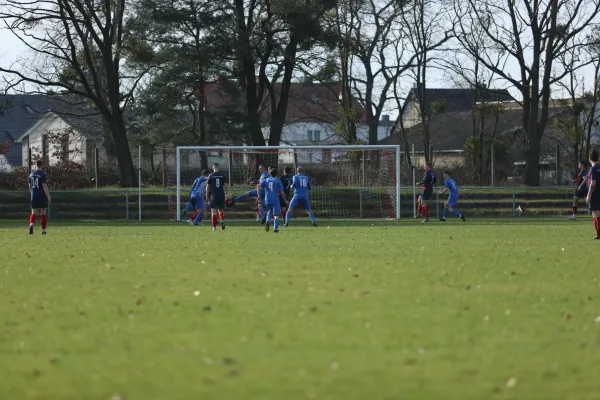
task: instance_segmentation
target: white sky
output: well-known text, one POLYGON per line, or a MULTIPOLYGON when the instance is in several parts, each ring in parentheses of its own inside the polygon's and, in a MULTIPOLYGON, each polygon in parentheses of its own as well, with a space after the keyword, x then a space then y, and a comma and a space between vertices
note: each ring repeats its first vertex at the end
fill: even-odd
MULTIPOLYGON (((4 29, 0 29, 0 66, 7 67, 20 58, 27 58, 28 54, 30 50, 14 36, 11 32, 4 29)), ((427 84, 431 88, 451 88, 457 86, 450 80, 441 71, 433 70, 428 72, 429 75, 427 84)), ((593 72, 591 66, 580 70, 579 74, 585 79, 585 90, 592 90, 594 81, 593 72)), ((519 72, 518 67, 515 62, 507 65, 506 69, 510 72, 512 76, 518 76, 519 72)), ((512 88, 508 85, 498 81, 498 87, 508 88, 514 97, 518 98, 519 94, 512 88)), ((554 88, 554 98, 566 97, 568 94, 560 89, 554 88)), ((0 73, 0 92, 5 88, 2 72, 0 73)), ((389 113, 394 117, 398 114, 396 110, 385 110, 389 113)), ((405 90, 411 87, 411 83, 407 82, 401 87, 405 90)), ((26 85, 23 89, 27 90, 26 85)))

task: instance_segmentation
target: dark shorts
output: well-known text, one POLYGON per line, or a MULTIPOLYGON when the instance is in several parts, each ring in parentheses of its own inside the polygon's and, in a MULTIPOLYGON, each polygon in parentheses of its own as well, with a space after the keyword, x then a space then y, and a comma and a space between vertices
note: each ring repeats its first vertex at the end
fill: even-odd
POLYGON ((225 198, 217 198, 211 197, 210 200, 210 208, 213 209, 224 209, 225 207, 225 198))
POLYGON ((46 199, 32 199, 30 203, 31 207, 31 209, 47 209, 48 207, 48 203, 46 199))
POLYGON ((593 211, 600 211, 600 196, 596 195, 598 196, 592 196, 590 203, 590 210, 593 211))
POLYGON ((428 200, 430 199, 433 192, 433 188, 429 188, 425 189, 424 187, 421 192, 421 198, 424 200, 428 200))
POLYGON ((280 207, 283 209, 285 209, 287 206, 286 202, 283 200, 284 199, 280 197, 280 207))
POLYGON ((580 189, 575 190, 574 195, 574 197, 581 198, 586 198, 588 193, 588 191, 587 187, 584 189, 578 190, 580 189))

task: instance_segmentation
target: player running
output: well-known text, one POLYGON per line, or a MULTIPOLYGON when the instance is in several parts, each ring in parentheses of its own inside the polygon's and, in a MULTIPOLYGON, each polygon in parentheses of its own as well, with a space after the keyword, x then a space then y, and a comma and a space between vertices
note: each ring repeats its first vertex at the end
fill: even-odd
POLYGON ((430 199, 433 192, 433 185, 437 184, 437 179, 436 174, 432 167, 432 162, 427 162, 424 167, 425 173, 423 180, 416 185, 422 185, 422 190, 420 195, 418 199, 418 212, 415 218, 419 218, 422 214, 425 218, 422 222, 430 222, 429 218, 428 207, 427 203, 430 199))
MULTIPOLYGON (((286 199, 291 199, 291 188, 293 181, 293 176, 291 173, 291 167, 284 167, 284 174, 279 179, 283 185, 283 190, 286 199)), ((287 207, 287 202, 280 196, 281 201, 280 202, 281 212, 282 218, 285 218, 285 210, 287 207)))
POLYGON ((209 173, 208 170, 203 170, 200 177, 195 180, 193 187, 193 192, 190 193, 190 201, 186 206, 186 211, 190 211, 192 204, 195 208, 195 211, 187 222, 192 225, 198 225, 201 223, 205 209, 205 203, 204 199, 206 192, 206 184, 209 173))
POLYGON ((572 216, 568 218, 575 221, 578 208, 578 199, 586 199, 588 192, 587 177, 588 173, 587 168, 587 163, 585 160, 581 160, 578 165, 579 172, 576 180, 572 182, 577 184, 577 187, 574 193, 572 209, 572 216))
POLYGON ((298 207, 302 207, 306 209, 314 227, 317 227, 316 221, 313 213, 311 209, 308 193, 311 189, 311 186, 309 178, 303 174, 303 168, 299 166, 297 169, 297 174, 293 177, 292 186, 290 187, 294 188, 294 194, 290 203, 286 214, 284 227, 289 226, 289 221, 292 215, 292 210, 298 207))
POLYGON ((29 235, 33 234, 33 229, 37 215, 40 215, 40 221, 42 230, 41 233, 46 235, 47 215, 47 210, 48 206, 51 202, 51 199, 47 183, 47 177, 43 169, 45 164, 39 159, 36 164, 38 168, 30 174, 28 178, 28 184, 31 196, 30 203, 32 212, 30 216, 29 235))
POLYGON ((226 196, 226 192, 228 185, 226 177, 220 172, 218 162, 213 165, 213 173, 209 175, 206 186, 206 198, 209 203, 211 210, 211 216, 213 231, 216 231, 217 221, 217 211, 220 221, 221 229, 225 230, 224 217, 224 212, 226 196))
POLYGON ((454 215, 462 219, 464 223, 466 220, 465 215, 460 213, 456 210, 456 206, 458 202, 458 194, 459 192, 457 182, 452 178, 452 174, 449 170, 445 170, 443 174, 445 181, 445 188, 439 193, 442 194, 448 191, 449 193, 449 198, 444 204, 443 218, 440 218, 440 221, 446 222, 447 218, 447 214, 448 210, 454 215))
POLYGON ((595 240, 600 240, 600 185, 598 184, 600 179, 600 163, 598 163, 599 156, 598 151, 594 149, 590 154, 589 159, 590 159, 591 167, 588 176, 588 184, 589 190, 586 198, 586 202, 591 208, 596 234, 595 240))
POLYGON ((261 182, 260 187, 265 189, 265 194, 264 203, 266 206, 267 212, 265 228, 268 233, 270 225, 273 221, 274 229, 274 233, 278 233, 280 221, 279 219, 281 214, 280 199, 283 199, 284 204, 288 202, 284 192, 284 187, 280 179, 276 178, 276 169, 270 169, 270 177, 261 182))

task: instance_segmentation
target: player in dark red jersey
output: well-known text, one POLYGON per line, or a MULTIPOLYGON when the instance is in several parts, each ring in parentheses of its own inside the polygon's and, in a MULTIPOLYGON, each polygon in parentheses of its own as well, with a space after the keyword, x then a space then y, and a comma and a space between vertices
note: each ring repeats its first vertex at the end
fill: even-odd
POLYGON ((40 215, 40 221, 42 230, 42 234, 46 234, 47 216, 47 211, 48 205, 52 202, 47 184, 47 177, 44 171, 43 172, 44 165, 43 161, 39 160, 37 162, 37 169, 30 174, 28 178, 29 189, 31 194, 31 199, 30 203, 32 212, 30 216, 29 234, 33 234, 33 229, 37 215, 40 215))
POLYGON ((592 212, 596 234, 595 240, 599 240, 600 238, 600 170, 599 155, 597 150, 593 150, 590 154, 589 158, 592 165, 588 174, 588 188, 589 188, 586 201, 589 205, 592 212))
POLYGON ((588 192, 587 176, 588 174, 587 167, 587 163, 585 160, 581 160, 578 165, 579 172, 577 176, 577 179, 572 182, 576 183, 577 187, 574 193, 572 211, 572 216, 569 218, 572 220, 576 220, 576 216, 578 208, 578 199, 586 199, 588 192))
POLYGON ((219 171, 219 164, 215 163, 213 166, 213 173, 208 178, 206 188, 206 198, 210 205, 211 211, 211 216, 213 231, 216 231, 217 221, 217 211, 221 224, 221 229, 225 230, 224 217, 224 211, 226 199, 226 192, 228 184, 225 176, 219 171))
POLYGON ((424 167, 425 173, 423 180, 421 182, 417 182, 417 185, 422 185, 422 191, 419 197, 418 202, 418 212, 415 218, 417 218, 422 215, 426 218, 421 222, 430 222, 429 218, 428 207, 428 201, 430 200, 433 193, 433 186, 437 183, 437 179, 436 174, 432 167, 432 162, 427 162, 424 167))

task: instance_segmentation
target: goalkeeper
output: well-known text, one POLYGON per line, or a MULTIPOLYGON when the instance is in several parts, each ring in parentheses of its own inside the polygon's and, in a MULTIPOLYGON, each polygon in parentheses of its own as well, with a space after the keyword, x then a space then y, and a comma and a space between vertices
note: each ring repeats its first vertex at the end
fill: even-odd
POLYGON ((184 211, 184 215, 188 212, 194 207, 197 210, 204 207, 204 201, 203 196, 198 193, 203 194, 206 183, 206 180, 208 176, 208 170, 204 169, 201 173, 201 176, 196 179, 193 184, 189 196, 189 200, 185 207, 184 211))

